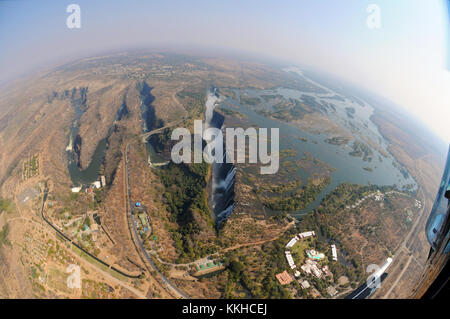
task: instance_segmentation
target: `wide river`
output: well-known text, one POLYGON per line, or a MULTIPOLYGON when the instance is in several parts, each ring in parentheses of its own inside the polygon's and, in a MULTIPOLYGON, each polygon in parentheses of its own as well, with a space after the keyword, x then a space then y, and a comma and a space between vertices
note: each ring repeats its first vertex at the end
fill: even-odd
MULTIPOLYGON (((286 98, 301 99, 302 95, 312 96, 318 103, 332 103, 335 109, 326 115, 343 128, 357 140, 364 142, 363 137, 368 138, 377 143, 386 155, 388 143, 379 132, 377 126, 369 119, 375 110, 363 100, 355 97, 342 95, 324 86, 310 80, 303 76, 300 71, 290 69, 289 71, 294 71, 315 85, 325 89, 328 93, 319 93, 303 92, 291 89, 279 88, 271 90, 259 90, 255 89, 233 90, 236 95, 236 99, 228 98, 223 101, 220 106, 226 108, 231 108, 245 114, 250 122, 257 127, 264 128, 279 128, 280 138, 280 150, 287 149, 294 149, 298 151, 296 156, 286 159, 291 161, 303 158, 306 152, 326 163, 336 169, 331 174, 332 182, 322 190, 316 199, 303 209, 292 213, 293 216, 299 217, 315 209, 326 195, 336 188, 340 184, 346 182, 358 184, 396 185, 400 188, 406 185, 414 185, 414 189, 418 186, 411 176, 405 178, 400 171, 401 166, 390 153, 387 158, 371 147, 373 153, 371 162, 363 161, 362 157, 355 157, 348 154, 353 150, 349 145, 344 144, 339 146, 324 142, 329 136, 324 133, 316 134, 302 130, 299 126, 274 119, 258 114, 255 109, 271 110, 272 106, 260 96, 265 95, 281 95, 286 98), (248 97, 259 97, 263 102, 255 107, 239 104, 239 97, 243 94, 248 97), (352 107, 355 111, 352 118, 348 117, 346 108, 352 107), (364 170, 369 167, 372 171, 364 170)), ((297 174, 305 183, 309 177, 307 172, 299 167, 297 174)))

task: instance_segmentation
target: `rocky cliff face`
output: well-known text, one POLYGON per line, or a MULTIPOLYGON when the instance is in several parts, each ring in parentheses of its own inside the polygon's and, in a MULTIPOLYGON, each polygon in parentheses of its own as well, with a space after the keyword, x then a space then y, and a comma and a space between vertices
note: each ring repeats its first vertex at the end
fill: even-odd
POLYGON ((79 128, 79 134, 83 142, 80 155, 79 167, 84 169, 88 166, 99 142, 103 139, 107 137, 109 130, 117 119, 119 111, 122 108, 120 119, 125 113, 123 106, 129 87, 133 84, 129 82, 117 80, 118 81, 109 81, 106 83, 89 83, 89 91, 87 95, 86 108, 80 119, 79 128))
POLYGON ((81 165, 80 160, 81 154, 82 140, 80 136, 80 135, 77 134, 74 140, 73 144, 73 148, 72 150, 74 154, 74 159, 78 167, 81 168, 81 165))
MULTIPOLYGON (((225 162, 226 153, 226 149, 224 144, 222 156, 222 160, 212 164, 212 174, 211 178, 212 188, 210 196, 211 201, 210 205, 214 211, 216 228, 220 228, 232 213, 234 208, 234 195, 235 169, 234 164, 225 162)), ((215 111, 215 107, 218 99, 217 90, 213 86, 208 94, 205 106, 205 127, 211 127, 221 129, 225 119, 223 115, 215 111)))

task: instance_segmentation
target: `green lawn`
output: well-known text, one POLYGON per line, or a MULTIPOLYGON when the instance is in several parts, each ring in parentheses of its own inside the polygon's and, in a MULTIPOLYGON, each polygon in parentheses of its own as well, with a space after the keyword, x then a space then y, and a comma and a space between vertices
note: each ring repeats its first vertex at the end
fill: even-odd
POLYGON ((311 243, 306 239, 301 239, 291 248, 291 252, 295 262, 298 267, 302 265, 303 264, 306 257, 305 256, 305 250, 311 248, 311 243))

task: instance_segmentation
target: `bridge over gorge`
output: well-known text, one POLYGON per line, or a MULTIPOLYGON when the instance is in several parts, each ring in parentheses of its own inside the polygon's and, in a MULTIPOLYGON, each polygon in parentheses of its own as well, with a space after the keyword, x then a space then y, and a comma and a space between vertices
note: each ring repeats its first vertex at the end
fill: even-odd
POLYGON ((162 132, 166 129, 174 126, 184 121, 184 119, 180 119, 182 120, 172 122, 164 126, 153 130, 142 134, 141 136, 144 143, 146 143, 149 137, 155 134, 161 133, 162 132))

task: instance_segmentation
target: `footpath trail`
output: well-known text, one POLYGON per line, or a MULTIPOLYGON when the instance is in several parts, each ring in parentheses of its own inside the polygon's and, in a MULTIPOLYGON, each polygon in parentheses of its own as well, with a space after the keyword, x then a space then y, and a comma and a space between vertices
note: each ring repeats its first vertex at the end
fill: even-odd
POLYGON ((214 253, 189 263, 179 264, 162 261, 155 253, 151 255, 157 258, 159 262, 166 265, 175 266, 191 266, 197 263, 201 263, 207 261, 211 257, 230 251, 245 247, 261 245, 269 242, 274 241, 281 237, 287 230, 295 224, 295 221, 291 221, 288 225, 285 226, 280 234, 272 238, 267 239, 258 241, 238 244, 225 248, 214 253))

